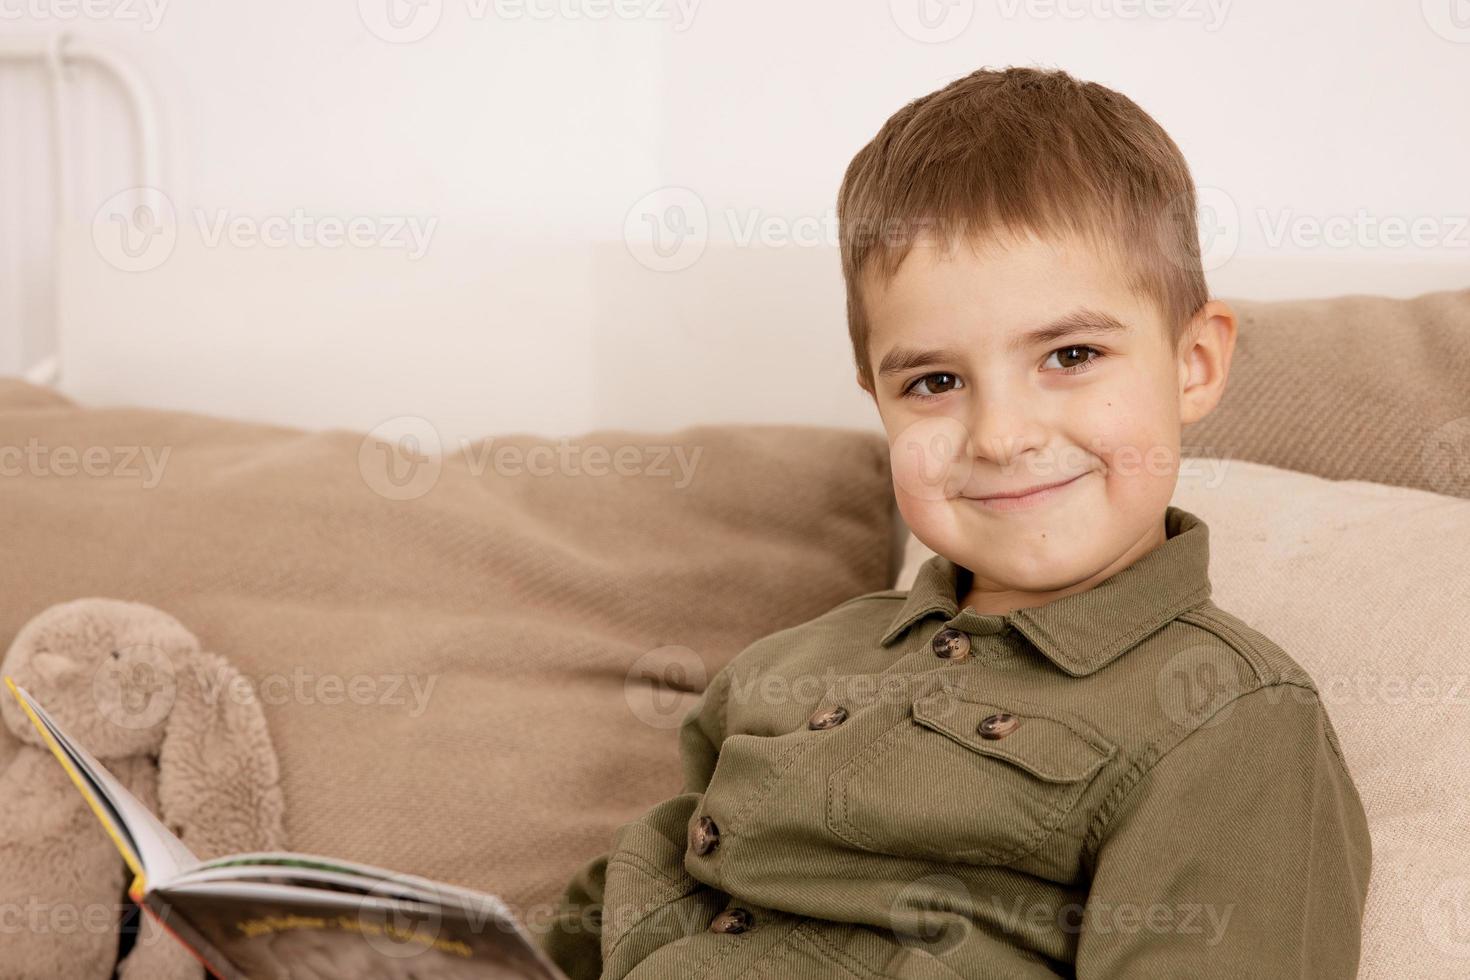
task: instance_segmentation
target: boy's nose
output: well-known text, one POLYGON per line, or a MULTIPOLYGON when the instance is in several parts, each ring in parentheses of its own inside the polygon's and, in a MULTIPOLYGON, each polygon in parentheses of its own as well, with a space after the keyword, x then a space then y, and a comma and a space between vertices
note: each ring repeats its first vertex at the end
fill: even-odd
POLYGON ((965 451, 970 459, 982 459, 1002 467, 1009 466, 1016 457, 1037 446, 1044 444, 1044 433, 1028 406, 1015 396, 997 393, 989 396, 975 396, 971 402, 971 410, 963 421, 967 435, 965 451))

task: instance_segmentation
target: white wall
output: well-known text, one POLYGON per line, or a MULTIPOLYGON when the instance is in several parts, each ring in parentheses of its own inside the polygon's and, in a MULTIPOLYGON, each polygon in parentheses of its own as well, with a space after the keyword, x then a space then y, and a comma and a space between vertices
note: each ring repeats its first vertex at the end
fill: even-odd
MULTIPOLYGON (((1470 13, 1464 0, 1251 3, 1222 0, 804 0, 446 0, 223 4, 184 0, 87 0, 108 15, 67 17, 67 0, 0 0, 0 31, 24 37, 64 28, 106 42, 141 68, 160 98, 168 165, 165 192, 178 221, 174 250, 159 264, 133 272, 110 265, 85 232, 99 204, 133 182, 116 147, 90 146, 65 270, 63 387, 85 400, 173 405, 299 424, 370 427, 388 416, 417 413, 451 430, 568 432, 603 424, 661 428, 707 419, 868 424, 867 409, 853 391, 832 230, 832 204, 846 161, 901 104, 981 65, 1034 64, 1059 67, 1126 92, 1160 120, 1190 160, 1211 225, 1216 294, 1276 296, 1355 291, 1398 292, 1470 284, 1470 201, 1463 175, 1470 148, 1462 96, 1470 87, 1470 13), (425 249, 281 247, 209 238, 218 218, 237 219, 247 231, 292 216, 365 221, 372 238, 409 219, 428 231, 425 249), (696 233, 670 257, 624 243, 655 221, 683 219, 696 233), (764 247, 741 239, 751 226, 767 230, 764 247), (1394 222, 1415 229, 1417 241, 1392 238, 1394 222), (385 20, 390 8, 409 17, 401 31, 385 20)), ((45 351, 7 305, 0 370, 11 374, 45 351)), ((37 288, 33 271, 0 284, 12 297, 37 288)), ((0 147, 42 145, 14 128, 0 130, 0 147)))

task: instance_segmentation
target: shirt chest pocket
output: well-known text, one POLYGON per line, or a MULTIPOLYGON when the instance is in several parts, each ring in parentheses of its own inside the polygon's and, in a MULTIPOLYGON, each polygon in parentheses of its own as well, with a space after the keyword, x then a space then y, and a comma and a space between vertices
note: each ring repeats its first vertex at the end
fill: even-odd
POLYGON ((1115 747, 1076 721, 1037 705, 1002 697, 986 700, 969 693, 941 691, 913 701, 911 713, 837 767, 828 780, 826 819, 831 832, 859 849, 898 856, 980 864, 1006 864, 1035 850, 1063 823, 1099 770, 1115 755, 1115 747))

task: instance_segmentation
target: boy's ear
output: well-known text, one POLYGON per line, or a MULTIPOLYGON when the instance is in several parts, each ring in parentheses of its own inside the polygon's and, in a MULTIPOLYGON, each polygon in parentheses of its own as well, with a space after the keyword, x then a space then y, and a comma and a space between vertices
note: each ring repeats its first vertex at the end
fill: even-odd
POLYGON ((1237 318, 1229 305, 1222 300, 1211 300, 1202 307, 1192 322, 1183 343, 1187 347, 1181 396, 1181 421, 1185 424, 1196 422, 1211 413, 1224 395, 1238 332, 1237 318))

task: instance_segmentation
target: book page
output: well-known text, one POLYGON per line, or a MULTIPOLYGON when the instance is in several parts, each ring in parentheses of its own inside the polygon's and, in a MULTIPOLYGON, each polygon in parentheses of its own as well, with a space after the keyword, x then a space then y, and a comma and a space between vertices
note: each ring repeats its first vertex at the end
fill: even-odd
POLYGON ((303 887, 317 887, 357 894, 370 894, 385 898, 397 898, 429 905, 437 904, 440 900, 436 894, 388 879, 369 879, 357 874, 345 873, 308 862, 258 864, 237 862, 224 866, 191 869, 170 882, 172 887, 214 881, 244 881, 299 885, 303 887))
POLYGON ((199 863, 197 857, 99 762, 70 738, 32 696, 7 676, 6 683, 57 758, 89 803, 136 877, 142 880, 141 889, 146 890, 199 863))
MULTIPOLYGON (((277 868, 286 873, 297 868, 312 868, 356 879, 361 890, 383 895, 393 890, 420 895, 436 896, 435 901, 448 900, 461 903, 499 900, 491 895, 438 881, 356 862, 324 856, 289 852, 247 852, 201 862, 178 878, 178 882, 200 880, 201 873, 233 867, 277 868)), ((217 875, 209 874, 207 878, 218 879, 217 875)))
POLYGON ((356 980, 360 977, 459 980, 567 980, 526 935, 504 904, 493 898, 467 906, 449 903, 433 906, 347 892, 259 882, 207 881, 172 884, 154 893, 246 976, 310 977, 314 980, 356 980))

